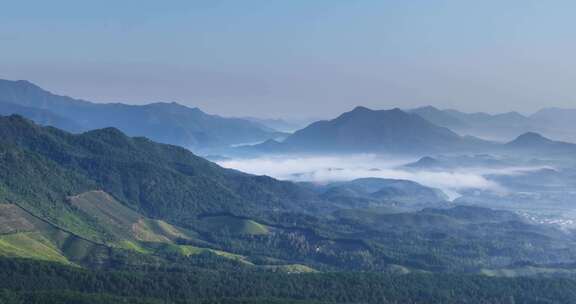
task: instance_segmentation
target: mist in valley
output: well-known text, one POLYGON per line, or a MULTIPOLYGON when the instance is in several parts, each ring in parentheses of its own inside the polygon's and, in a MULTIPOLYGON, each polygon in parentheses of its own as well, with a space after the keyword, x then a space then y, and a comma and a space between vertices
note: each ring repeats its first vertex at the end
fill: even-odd
POLYGON ((415 162, 419 159, 404 159, 372 154, 360 154, 358 155, 336 156, 276 156, 242 159, 229 159, 218 162, 221 166, 259 175, 267 175, 279 179, 303 182, 326 183, 340 181, 348 181, 360 178, 374 177, 379 178, 411 180, 427 186, 441 189, 452 197, 460 196, 459 191, 474 189, 485 190, 497 193, 504 193, 508 191, 504 186, 486 177, 490 175, 495 176, 505 175, 510 176, 521 176, 526 173, 551 167, 541 166, 528 167, 520 166, 514 166, 502 168, 458 167, 451 169, 426 170, 418 169, 410 169, 404 166, 415 162))

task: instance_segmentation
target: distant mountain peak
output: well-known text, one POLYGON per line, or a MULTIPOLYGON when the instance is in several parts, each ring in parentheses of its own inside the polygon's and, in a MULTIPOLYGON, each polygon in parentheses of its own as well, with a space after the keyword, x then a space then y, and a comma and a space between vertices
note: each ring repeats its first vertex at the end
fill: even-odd
POLYGON ((429 105, 410 110, 407 112, 417 115, 430 122, 436 125, 449 128, 458 128, 465 127, 466 123, 453 115, 454 114, 450 114, 449 110, 445 111, 439 109, 433 106, 429 105))
POLYGON ((372 113, 387 113, 385 112, 392 113, 400 113, 407 114, 406 112, 401 109, 397 107, 391 109, 385 110, 376 110, 363 106, 357 106, 352 110, 343 114, 353 114, 372 113))
POLYGON ((201 110, 201 109, 197 107, 193 107, 176 102, 172 101, 174 102, 156 102, 148 104, 147 106, 154 108, 163 109, 174 110, 178 110, 193 111, 198 113, 207 114, 201 110))
POLYGON ((395 108, 384 110, 374 110, 362 106, 358 106, 352 110, 344 113, 338 117, 330 121, 331 123, 338 124, 357 124, 364 125, 373 124, 373 127, 384 127, 387 125, 408 124, 412 124, 416 123, 416 120, 422 120, 419 116, 408 113, 399 108, 395 108))
POLYGON ((397 107, 391 109, 385 110, 376 110, 372 109, 362 106, 357 106, 352 110, 348 112, 343 113, 346 114, 361 114, 372 113, 376 114, 389 113, 404 114, 408 114, 401 109, 397 107))
POLYGON ((509 145, 524 146, 529 146, 547 144, 553 143, 555 142, 545 137, 538 133, 534 132, 527 132, 519 136, 514 140, 509 143, 509 145))
POLYGON ((174 102, 159 102, 142 105, 132 105, 121 103, 96 103, 51 93, 28 81, 0 80, 0 113, 5 114, 18 113, 43 125, 52 125, 73 132, 79 132, 113 126, 130 136, 145 136, 156 141, 184 146, 196 149, 221 149, 233 145, 248 142, 257 142, 278 136, 276 131, 246 120, 218 116, 205 113, 198 108, 185 105, 174 102))
POLYGON ((414 110, 418 110, 435 111, 442 111, 436 107, 435 107, 431 105, 426 105, 428 106, 423 106, 413 109, 414 110))
POLYGON ((528 140, 532 141, 537 140, 539 141, 544 140, 549 140, 540 134, 535 132, 526 132, 518 137, 517 140, 528 140))
POLYGON ((417 161, 409 164, 405 165, 405 167, 412 168, 431 168, 441 166, 441 162, 438 160, 432 157, 428 156, 424 156, 417 161))
POLYGON ((371 113, 378 112, 377 110, 373 110, 369 108, 362 106, 358 106, 356 107, 350 111, 346 112, 345 112, 340 116, 349 116, 366 115, 371 113))
POLYGON ((371 109, 364 106, 356 106, 354 109, 347 113, 359 113, 368 112, 372 112, 375 111, 371 109))
POLYGON ((458 135, 446 128, 435 125, 417 115, 395 108, 387 110, 373 110, 360 106, 331 120, 317 122, 294 133, 283 142, 285 148, 289 148, 294 151, 330 151, 351 152, 355 151, 370 152, 411 152, 434 151, 444 149, 449 146, 458 146, 465 144, 458 135))
POLYGON ((39 86, 34 83, 27 80, 10 80, 0 79, 0 88, 5 87, 10 87, 23 90, 32 90, 40 92, 48 93, 50 93, 39 86))

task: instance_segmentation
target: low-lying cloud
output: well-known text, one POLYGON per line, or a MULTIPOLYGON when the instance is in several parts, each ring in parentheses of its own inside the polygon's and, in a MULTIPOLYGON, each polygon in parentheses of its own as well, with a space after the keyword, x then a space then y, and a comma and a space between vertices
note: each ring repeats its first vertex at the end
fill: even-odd
POLYGON ((311 157, 266 157, 247 159, 234 159, 218 162, 221 166, 259 175, 268 175, 282 180, 303 181, 322 183, 338 181, 344 181, 368 177, 411 180, 427 186, 441 189, 452 198, 458 197, 460 191, 467 189, 478 189, 496 192, 506 192, 505 188, 496 182, 488 179, 486 175, 520 175, 540 168, 515 167, 494 169, 488 168, 457 168, 444 171, 432 170, 407 170, 400 166, 415 161, 415 159, 393 159, 367 154, 337 157, 333 156, 311 157))

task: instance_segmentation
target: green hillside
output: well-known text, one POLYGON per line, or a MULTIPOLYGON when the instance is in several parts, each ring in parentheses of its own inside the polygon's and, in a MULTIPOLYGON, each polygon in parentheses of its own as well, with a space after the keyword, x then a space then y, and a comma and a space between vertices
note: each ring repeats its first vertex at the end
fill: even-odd
MULTIPOLYGON (((311 188, 262 176, 256 176, 222 168, 181 148, 155 143, 144 138, 130 138, 115 129, 103 129, 75 135, 52 128, 38 126, 18 116, 0 117, 0 256, 47 260, 91 268, 114 269, 118 268, 169 267, 183 270, 191 267, 256 269, 260 271, 296 273, 304 272, 367 271, 390 273, 434 272, 480 273, 502 275, 515 264, 527 261, 535 265, 570 264, 576 254, 576 243, 569 233, 547 226, 533 225, 511 212, 469 207, 386 212, 384 207, 367 208, 357 204, 338 210, 338 203, 322 198, 311 188)), ((402 196, 431 194, 430 190, 402 182, 402 196)), ((362 187, 373 187, 380 196, 383 182, 389 186, 391 181, 360 181, 362 187)), ((545 273, 565 273, 564 269, 545 273)), ((539 273, 526 270, 527 275, 539 273)))
POLYGON ((88 132, 80 135, 72 135, 53 128, 40 127, 18 116, 0 118, 0 148, 2 152, 0 160, 0 201, 14 202, 29 209, 37 215, 50 218, 64 227, 86 234, 99 234, 94 229, 81 224, 86 221, 80 214, 70 212, 71 206, 64 203, 68 197, 93 190, 103 190, 128 207, 149 217, 164 219, 179 223, 188 223, 200 214, 226 212, 238 215, 265 216, 271 212, 304 210, 314 210, 316 198, 314 194, 291 183, 277 181, 267 177, 255 176, 221 168, 181 148, 155 143, 143 138, 130 138, 115 129, 106 129, 88 132))
POLYGON ((259 235, 265 235, 269 233, 269 229, 265 226, 253 220, 224 215, 219 216, 211 216, 203 217, 200 221, 205 228, 212 231, 224 232, 225 231, 234 234, 259 235))

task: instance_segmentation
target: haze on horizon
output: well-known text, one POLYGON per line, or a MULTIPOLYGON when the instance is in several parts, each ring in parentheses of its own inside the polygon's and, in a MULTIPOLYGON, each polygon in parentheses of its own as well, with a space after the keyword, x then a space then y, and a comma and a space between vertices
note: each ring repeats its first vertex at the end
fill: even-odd
POLYGON ((115 1, 81 2, 69 0, 49 1, 4 1, 0 17, 0 78, 29 80, 56 93, 96 101, 139 103, 173 101, 201 108, 211 113, 234 116, 291 117, 330 117, 359 105, 379 109, 395 107, 409 108, 426 105, 470 111, 503 112, 512 110, 529 113, 544 107, 576 107, 576 94, 572 88, 576 73, 576 62, 572 59, 576 48, 576 40, 564 38, 575 36, 576 22, 573 17, 576 5, 573 1, 484 1, 472 2, 452 0, 415 1, 339 0, 297 1, 215 1, 171 1, 170 5, 157 1, 115 1))

